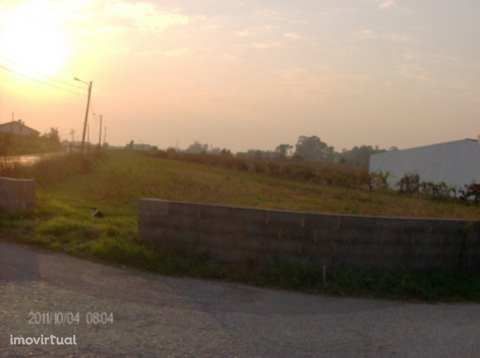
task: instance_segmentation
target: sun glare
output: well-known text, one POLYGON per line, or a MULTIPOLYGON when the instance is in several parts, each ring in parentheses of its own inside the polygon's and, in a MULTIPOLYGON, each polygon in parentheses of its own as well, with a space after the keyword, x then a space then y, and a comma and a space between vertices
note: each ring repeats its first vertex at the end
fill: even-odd
POLYGON ((0 61, 7 59, 9 66, 15 70, 27 75, 46 76, 52 76, 58 74, 66 64, 70 51, 65 29, 61 17, 48 2, 32 0, 17 6, 10 12, 5 17, 0 29, 0 61))

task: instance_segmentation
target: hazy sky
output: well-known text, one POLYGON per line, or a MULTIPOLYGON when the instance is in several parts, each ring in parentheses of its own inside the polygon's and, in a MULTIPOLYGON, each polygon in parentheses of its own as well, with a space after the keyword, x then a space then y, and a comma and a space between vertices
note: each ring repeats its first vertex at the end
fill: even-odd
MULTIPOLYGON (((364 144, 405 147, 480 135, 480 26, 478 19, 480 4, 479 0, 246 0, 242 1, 186 0, 102 0, 34 1, 2 0, 0 4, 0 39, 13 41, 13 45, 0 47, 0 64, 28 76, 24 77, 0 70, 0 121, 8 121, 13 110, 31 126, 44 130, 51 126, 58 127, 65 137, 72 127, 79 136, 86 95, 70 93, 30 79, 44 80, 79 91, 71 78, 75 76, 94 81, 93 112, 104 114, 111 144, 124 144, 131 139, 165 147, 179 144, 182 148, 195 140, 238 150, 249 148, 272 148, 281 143, 295 143, 298 135, 317 135, 338 149, 364 144)), ((97 136, 96 121, 92 118, 92 136, 97 136)))

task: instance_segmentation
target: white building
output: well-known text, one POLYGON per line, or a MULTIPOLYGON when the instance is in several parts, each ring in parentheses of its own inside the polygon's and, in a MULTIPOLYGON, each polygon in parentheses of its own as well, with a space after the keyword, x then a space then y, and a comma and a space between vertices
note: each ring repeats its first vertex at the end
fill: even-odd
POLYGON ((409 174, 418 174, 421 181, 438 183, 444 182, 451 186, 458 188, 462 188, 466 185, 475 182, 480 183, 480 145, 479 140, 467 139, 431 145, 402 150, 396 150, 372 155, 370 159, 370 172, 378 172, 389 173, 388 183, 391 188, 395 188, 397 184, 404 175, 409 174))
POLYGON ((17 135, 28 136, 38 136, 39 132, 38 131, 27 126, 26 126, 22 120, 15 120, 17 121, 12 121, 7 123, 1 124, 0 125, 0 133, 5 133, 17 135))

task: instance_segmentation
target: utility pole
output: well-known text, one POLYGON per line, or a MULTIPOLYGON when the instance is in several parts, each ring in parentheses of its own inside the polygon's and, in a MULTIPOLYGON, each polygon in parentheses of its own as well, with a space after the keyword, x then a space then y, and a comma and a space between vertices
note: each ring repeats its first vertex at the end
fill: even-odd
POLYGON ((103 144, 104 146, 106 142, 107 144, 107 128, 105 125, 104 129, 103 140, 103 144))
POLYGON ((79 79, 80 78, 75 78, 75 80, 83 83, 88 85, 88 88, 87 103, 84 121, 83 126, 83 131, 81 149, 82 153, 85 153, 85 142, 87 131, 88 119, 89 115, 91 98, 92 92, 93 83, 92 81, 88 82, 85 82, 79 79))
POLYGON ((90 125, 88 122, 87 127, 86 142, 87 146, 87 150, 89 149, 90 143, 90 125))
POLYGON ((75 132, 72 128, 70 131, 71 140, 70 145, 70 152, 73 152, 73 148, 75 140, 75 132))
POLYGON ((103 121, 103 115, 100 115, 99 118, 99 138, 98 145, 99 149, 101 149, 102 143, 102 137, 103 121))

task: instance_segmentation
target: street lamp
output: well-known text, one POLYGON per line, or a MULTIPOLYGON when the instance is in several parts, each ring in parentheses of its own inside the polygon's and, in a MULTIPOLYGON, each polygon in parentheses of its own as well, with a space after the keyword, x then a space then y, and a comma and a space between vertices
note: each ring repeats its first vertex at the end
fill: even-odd
POLYGON ((87 85, 88 87, 88 92, 86 109, 83 127, 82 141, 81 148, 81 152, 84 153, 85 151, 85 144, 86 132, 88 123, 88 119, 90 107, 93 83, 92 81, 88 82, 86 82, 76 77, 75 76, 74 80, 82 83, 87 85))

